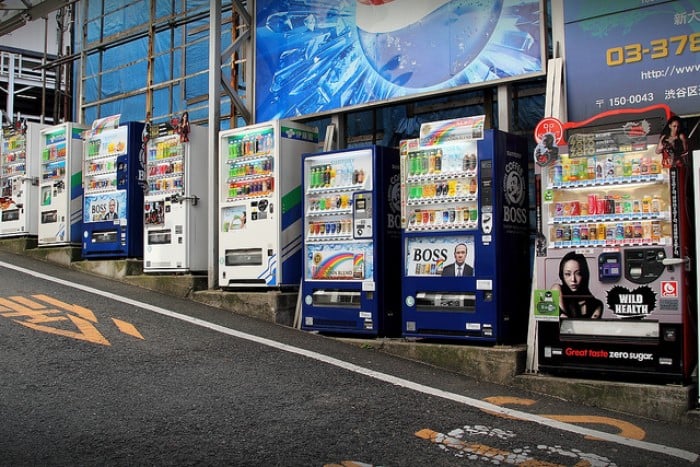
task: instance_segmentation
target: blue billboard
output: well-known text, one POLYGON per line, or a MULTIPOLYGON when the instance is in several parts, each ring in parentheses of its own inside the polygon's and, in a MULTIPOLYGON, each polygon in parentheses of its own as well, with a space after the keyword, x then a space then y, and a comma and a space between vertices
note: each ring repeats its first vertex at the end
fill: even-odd
POLYGON ((540 0, 352 0, 340 2, 336 0, 291 0, 283 2, 272 0, 257 0, 256 5, 256 67, 255 71, 256 121, 325 113, 344 108, 421 95, 426 95, 500 81, 544 74, 543 63, 542 16, 540 0))
POLYGON ((568 120, 583 121, 602 112, 621 109, 638 108, 658 104, 667 104, 674 113, 681 115, 695 115, 700 107, 700 3, 696 0, 655 1, 651 0, 628 0, 613 2, 606 0, 566 0, 564 4, 566 55, 566 81, 568 101, 568 120))

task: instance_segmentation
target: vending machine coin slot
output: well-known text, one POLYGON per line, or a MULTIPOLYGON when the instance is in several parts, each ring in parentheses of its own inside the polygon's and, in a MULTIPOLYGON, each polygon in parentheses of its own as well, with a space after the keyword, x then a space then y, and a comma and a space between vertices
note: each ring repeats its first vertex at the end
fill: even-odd
POLYGON ((599 280, 606 283, 619 281, 622 275, 622 260, 620 252, 605 252, 600 254, 598 258, 599 280))
POLYGON ((665 270, 665 266, 662 261, 666 258, 665 251, 661 248, 646 248, 642 249, 629 249, 625 250, 625 278, 633 283, 642 284, 646 284, 657 280, 665 270))
POLYGON ((353 193, 353 229, 355 238, 372 238, 373 233, 372 202, 372 193, 366 192, 361 193, 353 193))

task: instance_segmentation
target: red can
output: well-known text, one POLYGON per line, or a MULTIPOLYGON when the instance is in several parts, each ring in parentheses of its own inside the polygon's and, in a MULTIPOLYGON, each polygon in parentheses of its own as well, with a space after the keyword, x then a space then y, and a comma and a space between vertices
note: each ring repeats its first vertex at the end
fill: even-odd
POLYGON ((606 213, 606 209, 607 201, 605 198, 597 198, 596 201, 596 214, 604 214, 606 213))
POLYGON ((573 216, 579 216, 581 215, 580 202, 578 201, 572 201, 570 204, 570 215, 573 216))
POLYGON ((597 213, 597 198, 595 194, 591 194, 589 195, 588 196, 588 214, 593 215, 597 213))

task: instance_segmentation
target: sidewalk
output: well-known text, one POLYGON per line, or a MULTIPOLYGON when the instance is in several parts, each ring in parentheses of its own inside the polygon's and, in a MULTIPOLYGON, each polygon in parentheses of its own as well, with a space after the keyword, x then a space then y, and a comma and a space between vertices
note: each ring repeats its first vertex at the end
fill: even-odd
MULTIPOLYGON (((700 429, 700 411, 697 407, 697 385, 680 386, 676 385, 644 384, 578 379, 526 373, 526 346, 490 346, 459 344, 428 343, 398 338, 340 338, 349 344, 370 348, 470 376, 482 381, 520 388, 587 406, 604 408, 647 418, 672 422, 700 429)), ((293 327, 297 303, 297 293, 274 290, 259 292, 228 292, 217 290, 207 290, 207 276, 186 274, 170 275, 143 274, 140 260, 81 260, 79 248, 61 247, 36 248, 36 241, 22 239, 0 239, 0 248, 88 273, 120 281, 173 296, 196 301, 224 310, 285 326, 293 327)))

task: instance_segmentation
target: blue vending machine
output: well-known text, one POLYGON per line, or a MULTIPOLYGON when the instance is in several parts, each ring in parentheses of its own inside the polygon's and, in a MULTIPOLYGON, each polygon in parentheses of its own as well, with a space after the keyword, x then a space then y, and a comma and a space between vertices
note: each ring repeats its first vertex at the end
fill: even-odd
POLYGON ((91 129, 86 132, 84 144, 83 172, 84 194, 82 243, 82 255, 84 259, 99 258, 140 258, 143 253, 143 204, 144 194, 140 179, 143 174, 142 147, 142 134, 144 130, 144 123, 136 122, 119 123, 119 116, 96 120, 91 129))
POLYGON ((337 334, 376 336, 400 336, 400 303, 396 298, 400 283, 399 255, 400 251, 400 237, 399 154, 397 150, 378 146, 303 155, 302 176, 304 221, 301 329, 337 334))
POLYGON ((484 130, 484 116, 479 116, 427 123, 421 126, 419 139, 402 141, 401 147, 402 269, 402 333, 404 337, 441 340, 458 340, 485 343, 519 343, 526 342, 531 263, 529 258, 527 156, 525 139, 496 130, 484 130))

